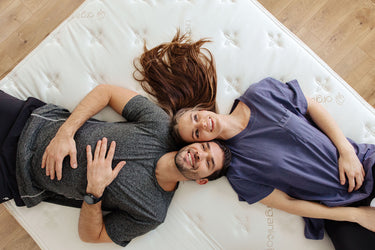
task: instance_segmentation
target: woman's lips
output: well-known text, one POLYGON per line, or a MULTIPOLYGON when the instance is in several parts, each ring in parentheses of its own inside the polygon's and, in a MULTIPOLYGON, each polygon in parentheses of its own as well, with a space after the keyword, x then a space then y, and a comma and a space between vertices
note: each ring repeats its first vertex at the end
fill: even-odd
POLYGON ((214 125, 215 126, 214 122, 210 116, 209 119, 209 128, 211 133, 214 129, 214 125))

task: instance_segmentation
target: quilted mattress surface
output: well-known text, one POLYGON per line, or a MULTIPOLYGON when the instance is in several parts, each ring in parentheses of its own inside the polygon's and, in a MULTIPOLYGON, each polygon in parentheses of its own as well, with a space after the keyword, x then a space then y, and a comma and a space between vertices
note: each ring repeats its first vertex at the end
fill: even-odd
MULTIPOLYGON (((216 61, 218 77, 218 110, 222 113, 228 113, 234 99, 246 90, 249 85, 269 76, 285 82, 297 78, 304 92, 326 107, 333 116, 346 135, 360 142, 375 143, 375 110, 308 48, 284 27, 256 1, 250 0, 87 0, 0 82, 1 89, 20 98, 35 96, 46 102, 58 104, 72 110, 85 95, 97 85, 102 83, 119 85, 145 94, 133 77, 133 59, 142 53, 144 39, 149 48, 171 40, 177 29, 190 34, 193 39, 209 38, 213 41, 205 46, 212 51, 216 61)), ((250 205, 240 202, 225 177, 201 187, 193 182, 181 183, 171 204, 165 222, 155 230, 135 239, 128 245, 127 249, 317 249, 334 249, 327 236, 321 241, 306 240, 303 233, 304 225, 302 218, 259 204, 250 205)), ((78 236, 78 225, 79 209, 65 207, 43 203, 31 209, 16 207, 13 202, 7 202, 6 207, 43 249, 115 249, 120 247, 113 244, 89 244, 81 242, 78 236)), ((122 119, 109 108, 98 114, 97 118, 112 121, 122 119)))

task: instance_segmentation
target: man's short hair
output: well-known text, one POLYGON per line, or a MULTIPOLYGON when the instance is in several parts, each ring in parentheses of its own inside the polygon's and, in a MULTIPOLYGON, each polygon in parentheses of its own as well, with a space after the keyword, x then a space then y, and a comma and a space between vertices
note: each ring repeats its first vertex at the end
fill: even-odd
POLYGON ((223 166, 221 169, 216 171, 206 178, 211 181, 214 180, 215 180, 225 175, 226 175, 228 168, 230 164, 232 155, 230 150, 228 146, 221 140, 217 139, 213 139, 215 140, 210 141, 215 143, 223 150, 224 154, 224 157, 223 166))

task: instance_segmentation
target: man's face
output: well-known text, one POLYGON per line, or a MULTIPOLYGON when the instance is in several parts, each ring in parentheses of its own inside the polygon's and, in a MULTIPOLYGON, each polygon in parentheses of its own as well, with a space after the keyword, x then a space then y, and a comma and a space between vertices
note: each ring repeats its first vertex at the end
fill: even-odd
POLYGON ((213 173, 219 170, 223 167, 224 159, 224 153, 220 147, 214 142, 205 142, 201 143, 194 143, 187 146, 178 151, 177 155, 175 157, 175 162, 177 167, 184 177, 191 180, 197 180, 205 178, 209 176, 213 173))

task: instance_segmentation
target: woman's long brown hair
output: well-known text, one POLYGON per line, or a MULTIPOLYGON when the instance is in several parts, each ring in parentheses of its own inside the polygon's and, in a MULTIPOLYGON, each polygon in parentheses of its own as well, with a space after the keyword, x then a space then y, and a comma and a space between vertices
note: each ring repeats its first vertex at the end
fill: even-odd
POLYGON ((194 107, 198 105, 202 108, 213 111, 215 110, 215 103, 217 84, 216 70, 213 57, 209 50, 200 46, 210 41, 206 39, 201 39, 195 42, 191 41, 190 37, 185 34, 181 36, 178 30, 177 33, 171 42, 164 43, 152 49, 148 50, 145 45, 143 54, 138 59, 140 66, 135 62, 136 71, 134 73, 135 79, 139 81, 142 87, 147 93, 156 98, 159 105, 161 107, 172 116, 180 109, 185 108, 194 107))

